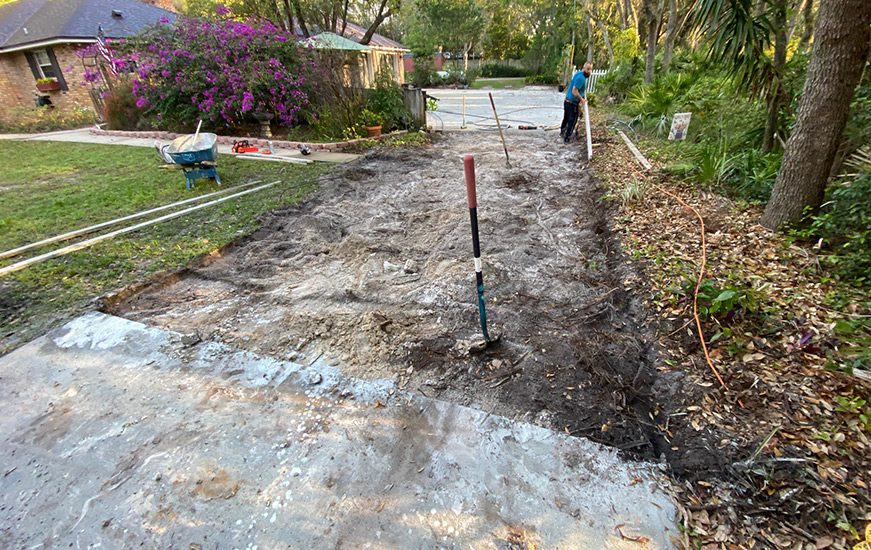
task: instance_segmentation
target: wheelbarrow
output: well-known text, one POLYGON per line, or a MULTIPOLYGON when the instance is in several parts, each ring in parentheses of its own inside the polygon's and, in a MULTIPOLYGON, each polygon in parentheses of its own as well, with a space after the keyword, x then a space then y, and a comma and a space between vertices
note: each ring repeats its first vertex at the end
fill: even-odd
POLYGON ((184 136, 175 139, 170 145, 158 147, 158 151, 161 157, 169 163, 178 165, 184 172, 186 180, 186 188, 190 189, 196 179, 205 178, 213 178, 220 187, 220 179, 216 169, 217 147, 217 135, 212 133, 198 133, 184 136))

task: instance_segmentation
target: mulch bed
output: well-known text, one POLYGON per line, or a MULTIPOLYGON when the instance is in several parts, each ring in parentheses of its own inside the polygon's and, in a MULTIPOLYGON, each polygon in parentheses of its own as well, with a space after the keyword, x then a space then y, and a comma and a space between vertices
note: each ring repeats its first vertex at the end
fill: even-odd
POLYGON ((597 146, 592 165, 618 203, 620 189, 633 180, 659 185, 695 207, 705 219, 707 243, 707 280, 751 287, 760 304, 756 312, 738 310, 736 315, 702 323, 706 340, 729 330, 709 346, 711 358, 729 390, 722 387, 706 362, 692 316, 692 300, 675 291, 688 276, 696 278, 701 257, 700 226, 694 214, 648 184, 642 198, 622 204, 614 226, 628 255, 636 259, 643 277, 630 283, 637 294, 650 297, 645 304, 662 317, 660 341, 669 369, 686 374, 686 406, 684 411, 670 411, 669 417, 683 417, 679 431, 660 421, 658 425, 673 444, 671 451, 679 456, 684 445, 704 445, 717 460, 700 461, 695 466, 679 459, 674 488, 684 530, 677 544, 683 548, 724 549, 776 548, 805 549, 847 549, 859 542, 871 514, 869 499, 871 434, 861 414, 867 414, 871 384, 861 377, 825 368, 830 358, 848 351, 850 343, 836 340, 832 329, 838 320, 870 314, 858 308, 839 312, 824 306, 824 297, 835 291, 837 282, 824 279, 814 252, 758 226, 761 208, 734 202, 718 194, 653 170, 645 174, 620 138, 600 129, 601 145, 597 146))

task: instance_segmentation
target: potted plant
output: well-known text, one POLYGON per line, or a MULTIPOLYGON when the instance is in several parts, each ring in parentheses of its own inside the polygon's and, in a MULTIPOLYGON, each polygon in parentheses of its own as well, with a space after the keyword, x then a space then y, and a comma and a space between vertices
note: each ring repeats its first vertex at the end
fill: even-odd
POLYGON ((44 92, 60 90, 60 85, 58 81, 53 78, 42 78, 36 80, 36 86, 39 91, 44 92))
POLYGON ((361 122, 365 128, 369 137, 375 137, 380 135, 382 130, 383 120, 382 116, 368 109, 363 109, 360 113, 359 117, 361 122))

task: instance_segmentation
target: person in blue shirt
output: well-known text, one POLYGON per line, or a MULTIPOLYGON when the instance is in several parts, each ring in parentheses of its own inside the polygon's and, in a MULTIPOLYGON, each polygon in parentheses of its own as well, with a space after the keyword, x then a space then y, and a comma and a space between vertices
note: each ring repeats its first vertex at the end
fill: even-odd
POLYGON ((586 103, 585 91, 587 79, 590 75, 592 71, 592 63, 584 63, 583 69, 577 72, 573 77, 566 93, 564 104, 564 117, 561 126, 561 136, 565 143, 569 143, 575 128, 579 114, 579 106, 581 102, 586 103))

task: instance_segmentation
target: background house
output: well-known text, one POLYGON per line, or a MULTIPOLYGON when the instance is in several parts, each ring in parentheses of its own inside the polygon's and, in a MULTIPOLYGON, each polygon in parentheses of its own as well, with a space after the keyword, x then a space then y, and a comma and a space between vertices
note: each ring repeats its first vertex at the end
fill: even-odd
POLYGON ((95 43, 98 30, 101 26, 106 38, 124 38, 165 17, 171 20, 175 18, 174 13, 134 0, 17 0, 0 6, 0 120, 9 108, 17 105, 34 107, 37 95, 48 96, 55 107, 67 110, 76 103, 82 106, 94 107, 89 87, 82 85, 84 70, 82 61, 74 52, 91 43, 95 43), (37 92, 37 79, 56 79, 55 91, 37 92))
MULTIPOLYGON (((364 87, 373 87, 376 74, 382 66, 386 66, 395 77, 395 79, 400 85, 405 83, 405 69, 403 61, 403 55, 411 50, 407 47, 375 32, 367 46, 369 50, 366 56, 368 66, 367 70, 369 77, 368 85, 364 83, 364 87)), ((365 34, 366 29, 348 21, 345 31, 344 36, 358 44, 365 34)))
POLYGON ((369 43, 365 46, 360 43, 367 29, 348 21, 342 36, 329 32, 323 32, 314 35, 309 39, 304 39, 298 24, 293 25, 301 41, 314 40, 318 47, 349 52, 349 59, 353 61, 344 68, 344 85, 349 86, 367 88, 374 87, 377 74, 382 67, 386 67, 393 76, 395 81, 400 85, 405 83, 405 67, 403 61, 403 55, 411 50, 407 47, 380 34, 374 33, 369 43))

